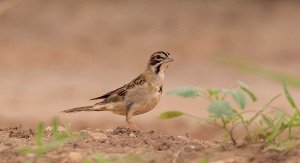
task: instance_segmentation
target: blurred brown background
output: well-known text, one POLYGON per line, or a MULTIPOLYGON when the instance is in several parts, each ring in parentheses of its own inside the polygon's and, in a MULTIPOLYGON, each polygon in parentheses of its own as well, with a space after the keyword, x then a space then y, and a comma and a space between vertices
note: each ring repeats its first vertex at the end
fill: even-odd
MULTIPOLYGON (((39 121, 48 122, 56 115, 64 122, 70 122, 75 129, 90 128, 113 128, 119 125, 125 125, 124 117, 107 113, 84 113, 65 115, 58 112, 65 109, 92 104, 89 99, 107 92, 128 82, 144 70, 147 61, 150 54, 159 50, 169 51, 175 60, 168 70, 165 83, 165 91, 179 86, 194 85, 204 87, 232 87, 237 79, 248 83, 257 94, 259 101, 249 107, 261 106, 273 96, 282 92, 281 84, 233 69, 217 62, 212 56, 219 55, 233 55, 265 66, 275 70, 299 76, 300 46, 300 4, 296 1, 265 1, 261 0, 245 1, 238 0, 232 1, 223 0, 217 1, 202 0, 180 1, 140 1, 56 0, 0 0, 0 88, 1 92, 0 101, 0 127, 14 126, 20 124, 26 127, 34 127, 39 121)), ((167 121, 158 120, 159 113, 168 110, 179 110, 203 117, 207 117, 206 103, 203 99, 187 100, 176 97, 164 96, 160 104, 151 112, 135 117, 134 121, 142 128, 146 130, 155 130, 164 133, 182 135, 188 132, 193 136, 203 139, 213 139, 215 129, 185 117, 167 121)), ((280 107, 288 106, 286 101, 283 97, 275 103, 280 107)), ((292 89, 293 96, 300 97, 300 93, 292 89)))

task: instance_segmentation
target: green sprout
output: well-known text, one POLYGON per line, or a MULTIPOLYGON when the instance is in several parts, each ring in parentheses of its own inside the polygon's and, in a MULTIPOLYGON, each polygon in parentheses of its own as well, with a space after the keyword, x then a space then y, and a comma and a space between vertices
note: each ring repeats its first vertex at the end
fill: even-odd
POLYGON ((33 147, 22 147, 17 150, 22 154, 27 154, 31 153, 34 154, 39 157, 53 149, 54 149, 63 144, 69 142, 83 138, 82 137, 82 136, 75 134, 71 133, 67 128, 66 131, 59 131, 58 129, 59 123, 57 118, 55 118, 52 122, 52 131, 51 140, 47 142, 44 142, 43 139, 45 128, 43 124, 41 123, 36 127, 35 136, 35 144, 37 144, 33 147))

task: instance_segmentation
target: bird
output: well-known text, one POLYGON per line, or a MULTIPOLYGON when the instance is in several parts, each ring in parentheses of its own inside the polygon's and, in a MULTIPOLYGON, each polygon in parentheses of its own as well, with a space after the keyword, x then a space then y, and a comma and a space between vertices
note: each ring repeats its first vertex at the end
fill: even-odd
POLYGON ((65 113, 72 113, 86 111, 109 111, 115 114, 126 116, 126 121, 129 128, 136 129, 140 129, 133 123, 132 118, 133 116, 145 113, 151 111, 159 103, 163 90, 163 84, 165 77, 165 73, 170 63, 174 61, 169 52, 163 51, 157 51, 151 55, 145 70, 138 77, 134 78, 131 82, 98 97, 89 100, 102 100, 93 105, 74 108, 62 111, 65 113))

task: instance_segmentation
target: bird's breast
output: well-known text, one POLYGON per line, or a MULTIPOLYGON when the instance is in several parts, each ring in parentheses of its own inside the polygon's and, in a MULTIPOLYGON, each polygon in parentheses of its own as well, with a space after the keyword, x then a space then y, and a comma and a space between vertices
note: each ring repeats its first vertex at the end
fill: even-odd
POLYGON ((157 98, 159 97, 161 93, 160 92, 160 86, 155 86, 148 84, 144 83, 146 84, 140 86, 136 86, 136 87, 129 90, 128 91, 126 95, 126 99, 124 100, 133 100, 135 102, 143 101, 147 101, 153 99, 153 98, 157 98))
POLYGON ((161 87, 159 86, 154 86, 149 84, 145 84, 139 88, 135 88, 129 91, 127 95, 125 100, 129 102, 133 103, 132 108, 129 108, 136 110, 135 115, 137 114, 141 114, 149 111, 153 109, 158 103, 160 99, 161 93, 161 87))
POLYGON ((146 101, 137 103, 131 107, 135 107, 133 108, 132 109, 136 110, 134 114, 136 115, 145 113, 153 109, 158 103, 160 99, 160 96, 152 96, 154 97, 150 98, 146 101))

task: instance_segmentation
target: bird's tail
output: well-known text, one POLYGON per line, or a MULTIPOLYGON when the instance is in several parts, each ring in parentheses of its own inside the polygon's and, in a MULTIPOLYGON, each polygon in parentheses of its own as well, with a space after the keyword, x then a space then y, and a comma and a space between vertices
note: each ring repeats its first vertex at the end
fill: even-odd
POLYGON ((84 111, 105 111, 105 107, 98 108, 100 107, 95 108, 94 106, 85 106, 83 107, 79 107, 66 110, 65 110, 61 112, 68 113, 72 113, 84 111))

